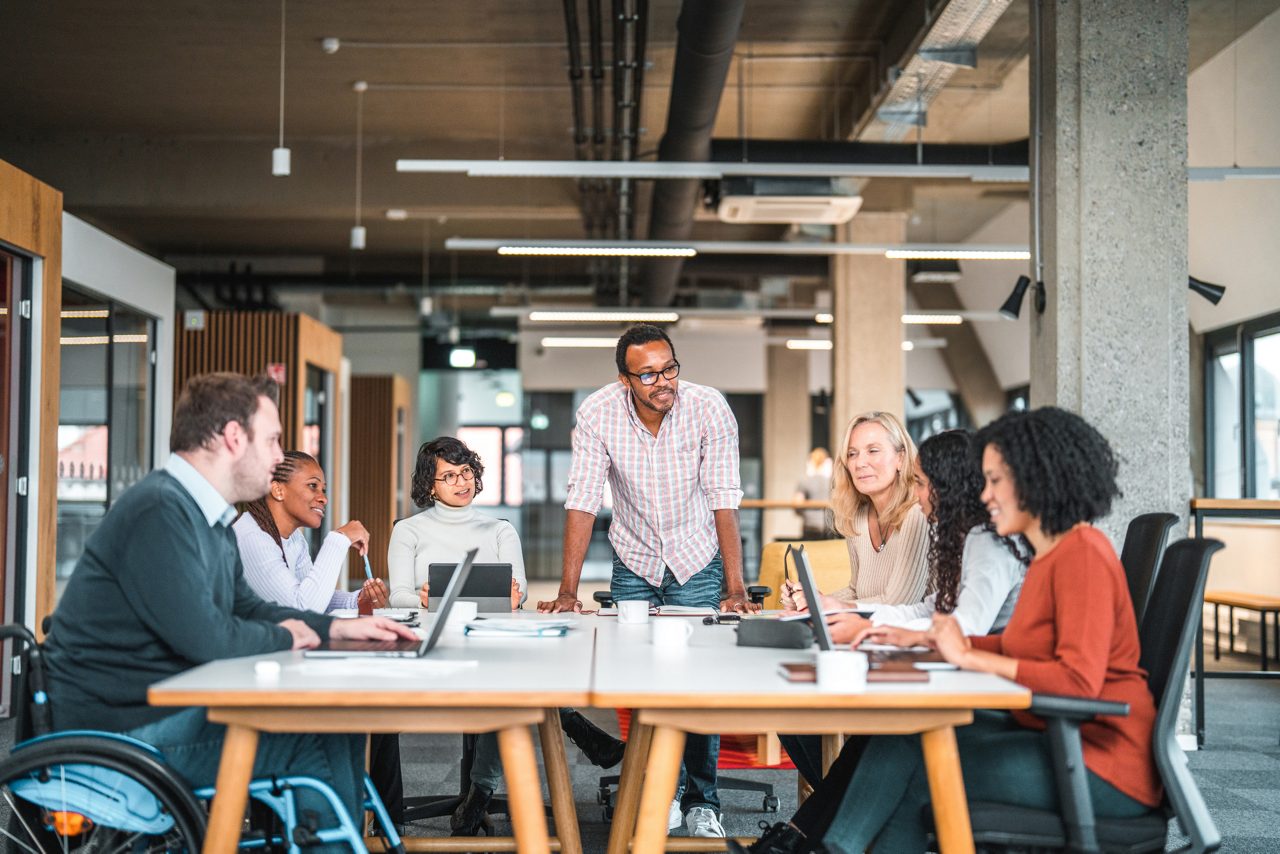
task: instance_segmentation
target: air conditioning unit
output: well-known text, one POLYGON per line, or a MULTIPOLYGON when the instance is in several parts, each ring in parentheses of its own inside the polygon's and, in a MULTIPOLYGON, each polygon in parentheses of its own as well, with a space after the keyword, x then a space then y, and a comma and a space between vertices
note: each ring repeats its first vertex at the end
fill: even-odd
POLYGON ((718 196, 712 200, 718 217, 723 222, 739 224, 773 223, 784 224, 794 223, 835 224, 849 222, 861 207, 862 198, 845 180, 826 178, 729 178, 721 181, 718 196))

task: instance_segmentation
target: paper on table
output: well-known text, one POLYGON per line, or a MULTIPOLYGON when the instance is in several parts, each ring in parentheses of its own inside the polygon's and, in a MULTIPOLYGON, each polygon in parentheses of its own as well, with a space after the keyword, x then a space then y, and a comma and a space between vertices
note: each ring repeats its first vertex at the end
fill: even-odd
POLYGON ((352 676, 364 679, 371 677, 394 679, 398 678, 420 680, 424 677, 448 676, 478 666, 478 660, 444 660, 424 658, 401 659, 360 657, 355 658, 311 659, 295 665, 289 665, 284 668, 285 672, 314 677, 352 676))
MULTIPOLYGON (((402 622, 409 622, 415 619, 419 610, 415 608, 380 608, 374 610, 374 616, 379 616, 402 622)), ((359 616, 357 609, 334 609, 327 614, 335 618, 354 618, 359 616)))
MULTIPOLYGON (((823 609, 823 615, 827 616, 850 613, 857 614, 861 616, 869 618, 874 612, 868 609, 850 608, 823 609)), ((786 613, 778 618, 783 621, 806 620, 810 618, 811 612, 807 611, 786 613)))

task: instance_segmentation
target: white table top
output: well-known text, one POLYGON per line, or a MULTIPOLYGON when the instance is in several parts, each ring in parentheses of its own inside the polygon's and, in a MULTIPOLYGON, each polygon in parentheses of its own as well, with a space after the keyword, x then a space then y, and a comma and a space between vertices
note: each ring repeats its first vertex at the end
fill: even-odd
POLYGON ((729 625, 705 626, 697 619, 671 617, 666 619, 688 619, 695 629, 687 648, 659 648, 650 643, 650 626, 621 624, 614 618, 590 618, 597 626, 595 681, 593 688, 593 705, 642 708, 718 707, 819 708, 1024 708, 1029 704, 1030 691, 996 675, 956 671, 931 671, 929 682, 871 683, 865 693, 839 694, 820 692, 814 683, 791 683, 778 673, 779 663, 814 661, 816 647, 809 651, 736 646, 736 629, 729 625))
MULTIPOLYGON (((477 639, 448 628, 435 648, 421 659, 356 658, 336 659, 307 658, 295 651, 212 662, 152 685, 148 695, 152 705, 251 706, 276 705, 305 706, 416 706, 545 707, 586 704, 591 682, 594 631, 584 618, 577 618, 578 625, 563 638, 477 639), (254 667, 265 660, 280 663, 279 675, 259 675, 254 667)), ((429 628, 435 615, 422 613, 423 630, 429 628)), ((512 616, 533 620, 546 618, 528 613, 512 616)))

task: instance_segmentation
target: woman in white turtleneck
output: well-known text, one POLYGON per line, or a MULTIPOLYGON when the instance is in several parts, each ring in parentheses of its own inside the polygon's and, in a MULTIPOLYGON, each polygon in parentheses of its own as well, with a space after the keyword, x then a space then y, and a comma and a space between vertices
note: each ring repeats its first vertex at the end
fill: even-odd
POLYGON ((510 563, 512 567, 512 607, 517 608, 526 596, 527 585, 519 535, 509 522, 482 515, 473 505, 474 498, 482 491, 483 466, 478 455, 455 437, 441 437, 425 444, 420 450, 412 482, 411 495, 414 503, 427 509, 395 524, 389 543, 388 560, 390 603, 393 607, 428 607, 428 567, 434 563, 458 563, 472 547, 478 550, 476 563, 510 563))

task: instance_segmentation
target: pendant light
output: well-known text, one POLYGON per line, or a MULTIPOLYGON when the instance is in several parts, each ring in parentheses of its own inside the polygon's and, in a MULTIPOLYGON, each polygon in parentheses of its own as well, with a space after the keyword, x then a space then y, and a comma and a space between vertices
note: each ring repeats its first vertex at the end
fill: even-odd
POLYGON ((272 175, 278 177, 285 177, 291 175, 291 154, 290 149, 284 146, 284 109, 285 87, 286 0, 281 0, 280 58, 279 95, 279 119, 278 144, 272 154, 272 175))
POLYGON ((357 97, 356 122, 356 176, 355 199, 355 222, 350 233, 350 249, 355 250, 364 250, 366 246, 366 230, 362 223, 362 175, 363 141, 362 115, 364 93, 369 89, 366 81, 358 81, 352 85, 357 97))

